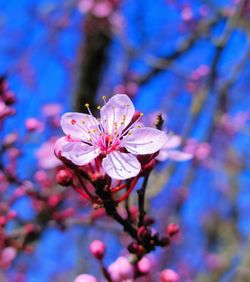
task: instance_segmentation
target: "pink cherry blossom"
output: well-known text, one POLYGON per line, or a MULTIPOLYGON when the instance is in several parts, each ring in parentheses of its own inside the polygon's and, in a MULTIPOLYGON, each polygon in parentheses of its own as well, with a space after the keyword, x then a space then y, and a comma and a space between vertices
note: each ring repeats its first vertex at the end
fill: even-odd
POLYGON ((152 269, 153 265, 152 260, 150 257, 146 256, 144 257, 138 262, 137 266, 140 272, 144 274, 148 274, 152 269))
POLYGON ((49 117, 53 117, 58 116, 62 109, 62 106, 60 104, 56 103, 50 103, 52 104, 47 104, 43 106, 42 111, 44 116, 49 117))
POLYGON ((111 98, 107 103, 104 97, 105 102, 104 106, 100 109, 100 118, 98 121, 92 114, 87 103, 86 106, 90 114, 76 113, 67 113, 62 116, 61 125, 64 132, 68 137, 68 142, 66 138, 61 144, 61 155, 75 164, 80 166, 88 164, 98 156, 103 157, 102 166, 105 172, 112 178, 122 180, 137 176, 142 166, 135 155, 141 155, 152 154, 160 150, 167 141, 167 137, 165 133, 157 129, 148 127, 141 127, 138 123, 141 118, 142 114, 138 117, 136 121, 132 123, 131 121, 135 113, 134 105, 128 96, 124 94, 117 94, 111 98))
POLYGON ((25 125, 28 131, 32 132, 37 131, 41 131, 45 128, 44 127, 43 123, 42 123, 38 120, 35 118, 28 118, 25 123, 25 125))
POLYGON ((174 149, 177 147, 181 144, 181 139, 179 136, 175 135, 169 137, 165 144, 160 151, 159 154, 156 159, 159 161, 164 161, 168 159, 170 159, 176 161, 184 161, 192 159, 193 155, 190 153, 180 151, 174 149))
POLYGON ((94 276, 86 274, 82 274, 78 275, 75 279, 74 282, 96 282, 98 281, 94 276))
POLYGON ((165 269, 165 270, 161 272, 160 279, 161 282, 179 282, 180 280, 180 278, 178 274, 174 271, 170 269, 165 269))
POLYGON ((15 248, 11 247, 7 247, 3 249, 0 256, 0 266, 3 268, 7 268, 10 264, 15 258, 17 254, 17 252, 15 248))
POLYGON ((98 259, 102 259, 105 253, 106 246, 105 245, 102 241, 98 240, 94 240, 90 245, 90 251, 94 257, 96 257, 98 259))
POLYGON ((128 259, 125 257, 122 256, 120 257, 108 267, 108 271, 112 279, 112 281, 117 282, 127 281, 128 279, 132 279, 134 275, 134 269, 131 263, 129 263, 128 259))

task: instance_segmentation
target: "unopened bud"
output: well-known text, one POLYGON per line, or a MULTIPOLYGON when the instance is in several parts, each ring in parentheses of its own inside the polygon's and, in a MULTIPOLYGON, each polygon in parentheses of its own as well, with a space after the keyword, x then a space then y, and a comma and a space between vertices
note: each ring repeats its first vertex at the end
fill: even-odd
POLYGON ((25 123, 25 125, 28 131, 31 132, 41 130, 43 126, 41 125, 43 124, 36 119, 34 118, 28 118, 25 123))
POLYGON ((179 282, 180 280, 180 278, 178 274, 174 271, 170 269, 165 269, 167 270, 162 271, 160 277, 160 282, 179 282))
POLYGON ((150 240, 151 236, 151 232, 150 229, 146 228, 148 227, 142 226, 138 229, 137 234, 138 238, 143 241, 147 241, 150 240))
POLYGON ((147 257, 143 257, 138 263, 137 265, 138 269, 141 273, 146 275, 147 274, 149 273, 152 268, 152 264, 151 260, 147 257))
POLYGON ((179 233, 180 230, 179 225, 175 224, 176 223, 172 223, 168 225, 166 229, 166 233, 170 236, 172 237, 173 236, 179 233))
POLYGON ((134 242, 130 243, 132 244, 129 244, 128 249, 129 252, 133 254, 137 254, 139 246, 138 243, 134 242))
POLYGON ((67 169, 62 169, 57 172, 56 177, 57 183, 63 186, 68 186, 72 184, 73 179, 73 175, 71 171, 67 169))
POLYGON ((15 103, 16 102, 16 98, 15 94, 11 91, 9 91, 5 93, 3 98, 6 105, 10 106, 11 105, 15 103))
POLYGON ((106 248, 105 244, 101 241, 100 240, 97 240, 93 241, 90 245, 90 251, 95 258, 99 260, 102 260, 104 256, 106 248))
POLYGON ((97 280, 94 276, 86 274, 81 274, 79 275, 75 278, 74 282, 97 282, 97 280))

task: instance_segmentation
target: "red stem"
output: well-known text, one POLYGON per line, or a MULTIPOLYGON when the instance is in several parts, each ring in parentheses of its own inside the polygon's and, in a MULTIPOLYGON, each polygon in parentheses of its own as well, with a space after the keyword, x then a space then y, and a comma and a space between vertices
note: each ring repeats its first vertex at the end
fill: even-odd
POLYGON ((132 191, 136 185, 138 180, 138 177, 137 177, 132 181, 131 185, 125 194, 119 198, 116 202, 119 203, 127 198, 128 196, 132 191))
POLYGON ((126 183, 120 186, 117 186, 110 191, 113 193, 115 193, 121 190, 122 190, 128 186, 128 184, 126 183))

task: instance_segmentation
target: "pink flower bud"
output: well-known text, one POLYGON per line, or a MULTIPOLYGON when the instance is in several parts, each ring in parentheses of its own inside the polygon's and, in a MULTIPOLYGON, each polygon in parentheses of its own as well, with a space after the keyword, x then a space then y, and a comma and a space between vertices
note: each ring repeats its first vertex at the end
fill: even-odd
POLYGON ((57 172, 56 177, 57 183, 63 186, 68 186, 72 184, 73 179, 73 175, 71 171, 67 169, 62 169, 57 172))
POLYGON ((93 241, 90 245, 90 251, 94 257, 98 259, 98 260, 102 260, 104 256, 106 247, 104 243, 103 242, 99 240, 97 240, 93 241))
POLYGON ((166 232, 169 236, 173 236, 179 233, 180 230, 179 225, 175 224, 176 223, 172 223, 168 225, 166 231, 166 232))
POLYGON ((38 170, 35 174, 35 180, 38 182, 44 182, 48 180, 48 176, 46 172, 47 171, 42 170, 38 170))
POLYGON ((37 120, 38 119, 32 118, 28 118, 25 123, 25 125, 27 129, 29 132, 38 131, 42 129, 43 129, 43 127, 42 123, 37 120))
POLYGON ((49 196, 48 201, 50 207, 56 207, 60 202, 62 198, 62 196, 58 194, 57 195, 53 195, 49 196))
POLYGON ((160 277, 160 281, 163 282, 176 282, 180 281, 180 278, 178 274, 172 270, 171 269, 167 269, 163 271, 162 270, 160 277))
POLYGON ((7 219, 9 220, 13 219, 17 217, 17 212, 13 210, 10 210, 7 215, 7 219))
POLYGON ((121 282, 128 279, 132 279, 134 276, 134 269, 132 265, 131 265, 126 257, 119 257, 116 261, 109 266, 108 271, 110 275, 112 280, 115 282, 121 282))
POLYGON ((136 254, 138 251, 139 246, 138 243, 134 242, 132 242, 128 247, 128 251, 133 254, 136 254))
POLYGON ((82 274, 78 275, 75 279, 74 282, 98 282, 96 278, 94 276, 86 274, 82 274))
POLYGON ((1 226, 5 225, 7 221, 5 216, 0 216, 0 226, 1 226))
POLYGON ((12 247, 6 247, 6 249, 5 247, 1 253, 0 260, 0 266, 3 267, 9 267, 9 265, 13 260, 16 257, 17 253, 16 249, 12 247))
POLYGON ((11 91, 7 91, 4 95, 4 100, 5 104, 9 106, 15 103, 16 102, 16 98, 15 94, 11 91))
POLYGON ((12 133, 8 134, 8 135, 4 137, 3 144, 4 147, 7 148, 13 146, 17 139, 18 135, 15 133, 12 133))
POLYGON ((143 241, 146 240, 150 240, 151 236, 151 230, 144 226, 142 226, 138 229, 137 234, 138 238, 143 241))
POLYGON ((144 257, 138 262, 137 266, 139 271, 143 274, 148 274, 152 268, 152 264, 150 259, 148 257, 144 257))
POLYGON ((42 111, 44 115, 45 116, 51 118, 57 116, 61 112, 62 108, 62 106, 61 105, 56 103, 55 104, 51 103, 53 104, 47 104, 43 106, 42 111))

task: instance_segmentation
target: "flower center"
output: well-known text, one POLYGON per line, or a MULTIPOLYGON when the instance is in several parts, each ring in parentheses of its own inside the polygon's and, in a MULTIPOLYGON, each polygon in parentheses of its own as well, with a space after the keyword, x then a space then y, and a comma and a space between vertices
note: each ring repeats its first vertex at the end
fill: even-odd
POLYGON ((113 151, 115 151, 119 148, 121 141, 120 143, 120 139, 116 138, 115 137, 115 136, 110 135, 106 135, 98 142, 99 147, 104 154, 107 154, 113 151), (104 139, 104 143, 103 141, 104 139))

